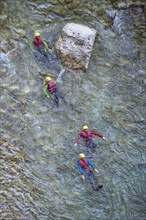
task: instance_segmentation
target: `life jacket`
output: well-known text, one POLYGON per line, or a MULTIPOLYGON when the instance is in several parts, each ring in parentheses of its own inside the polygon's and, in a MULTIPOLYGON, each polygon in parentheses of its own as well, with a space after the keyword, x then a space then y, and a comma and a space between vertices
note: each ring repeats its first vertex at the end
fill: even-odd
POLYGON ((55 83, 52 81, 51 80, 48 84, 48 90, 51 94, 55 92, 57 89, 56 83, 55 83))
POLYGON ((90 169, 87 159, 80 159, 79 161, 80 165, 83 169, 84 170, 90 169))
POLYGON ((93 138, 93 136, 90 130, 86 131, 88 132, 82 131, 81 133, 81 137, 82 137, 87 141, 93 138))
POLYGON ((37 46, 39 47, 43 47, 44 45, 43 46, 43 41, 41 37, 37 37, 39 38, 34 38, 34 39, 33 43, 37 46))

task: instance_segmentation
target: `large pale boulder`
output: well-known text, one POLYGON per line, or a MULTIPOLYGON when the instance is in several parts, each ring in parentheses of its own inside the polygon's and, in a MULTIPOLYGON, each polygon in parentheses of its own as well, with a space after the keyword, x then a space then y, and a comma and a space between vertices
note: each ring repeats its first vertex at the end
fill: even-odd
POLYGON ((87 27, 87 26, 74 23, 68 23, 63 27, 55 44, 55 46, 56 52, 61 61, 62 65, 72 69, 80 69, 85 70, 87 69, 93 46, 97 31, 95 29, 87 27))

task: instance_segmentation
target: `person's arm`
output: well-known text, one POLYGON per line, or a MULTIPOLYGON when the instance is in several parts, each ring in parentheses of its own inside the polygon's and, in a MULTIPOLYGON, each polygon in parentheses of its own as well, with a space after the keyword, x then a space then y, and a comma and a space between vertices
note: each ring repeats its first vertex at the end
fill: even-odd
POLYGON ((49 99, 50 97, 48 93, 48 85, 45 85, 43 88, 45 94, 49 99))
POLYGON ((48 45, 47 44, 43 39, 42 42, 44 46, 46 51, 48 51, 48 45))
POLYGON ((88 163, 91 168, 95 169, 95 167, 93 163, 92 163, 90 159, 87 159, 88 163))
POLYGON ((81 132, 76 139, 74 146, 77 146, 77 142, 78 143, 81 136, 81 132))
POLYGON ((34 38, 30 43, 30 48, 33 49, 34 42, 34 38))
POLYGON ((84 172, 79 162, 77 164, 79 171, 83 176, 84 174, 84 172))
POLYGON ((89 166, 94 169, 94 171, 98 173, 98 171, 95 167, 93 163, 92 163, 90 159, 87 159, 89 166))
POLYGON ((97 136, 105 140, 107 139, 101 134, 95 131, 91 130, 90 130, 92 134, 97 136))

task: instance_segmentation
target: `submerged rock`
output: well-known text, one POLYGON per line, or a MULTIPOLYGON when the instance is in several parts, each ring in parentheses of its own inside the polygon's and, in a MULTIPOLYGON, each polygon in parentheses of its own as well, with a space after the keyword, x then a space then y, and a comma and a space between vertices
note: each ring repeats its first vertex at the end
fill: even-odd
POLYGON ((55 46, 56 52, 61 61, 62 65, 72 69, 80 69, 85 70, 87 69, 93 46, 97 31, 84 25, 72 23, 67 23, 62 29, 59 36, 57 42, 56 40, 55 46))

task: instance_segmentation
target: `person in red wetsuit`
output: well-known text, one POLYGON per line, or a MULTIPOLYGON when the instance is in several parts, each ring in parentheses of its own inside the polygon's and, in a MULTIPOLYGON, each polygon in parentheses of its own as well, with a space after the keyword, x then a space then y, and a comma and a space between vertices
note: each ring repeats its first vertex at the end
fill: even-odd
POLYGON ((65 98, 63 97, 59 91, 55 82, 53 82, 51 77, 46 77, 45 82, 44 88, 44 92, 48 98, 50 98, 49 93, 54 96, 54 100, 57 105, 59 105, 59 98, 63 99, 66 104, 65 98))
POLYGON ((80 173, 81 173, 82 177, 82 179, 86 179, 84 178, 88 179, 91 185, 94 190, 98 190, 103 187, 102 186, 101 184, 100 186, 93 172, 93 169, 97 174, 98 172, 97 168, 96 170, 94 164, 92 163, 90 159, 86 158, 84 154, 82 153, 80 154, 79 155, 79 159, 77 163, 78 168, 80 173))
POLYGON ((85 140, 85 144, 87 148, 87 152, 90 153, 91 153, 91 157, 93 157, 93 155, 95 152, 96 145, 94 141, 93 140, 94 135, 99 137, 105 140, 107 139, 102 135, 95 131, 91 130, 90 131, 87 125, 84 126, 83 126, 82 130, 76 139, 74 146, 77 146, 77 144, 79 141, 81 137, 85 140))
POLYGON ((42 54, 46 56, 47 56, 47 53, 49 50, 48 44, 44 41, 40 35, 40 34, 41 33, 37 32, 34 34, 35 38, 33 40, 33 44, 36 46, 38 51, 42 54))

